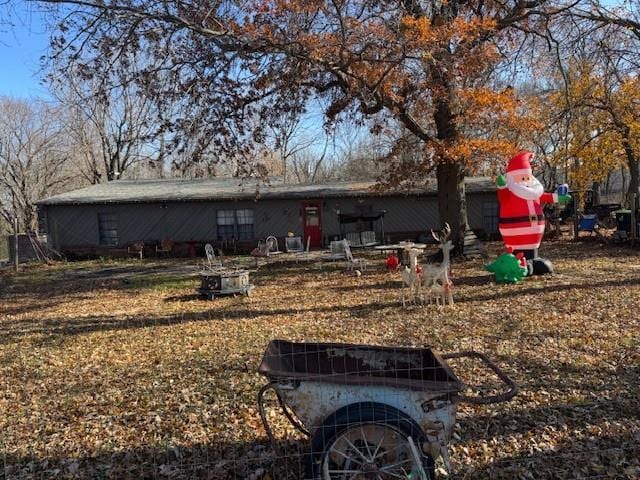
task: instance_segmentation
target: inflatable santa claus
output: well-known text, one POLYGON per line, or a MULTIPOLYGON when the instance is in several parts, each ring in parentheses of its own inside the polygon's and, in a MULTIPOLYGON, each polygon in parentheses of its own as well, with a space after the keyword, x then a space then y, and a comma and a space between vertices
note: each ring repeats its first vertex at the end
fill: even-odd
POLYGON ((542 240, 545 228, 545 219, 542 208, 542 204, 549 203, 567 202, 571 196, 554 193, 545 193, 543 186, 533 174, 530 163, 533 153, 526 151, 519 153, 510 160, 507 167, 506 175, 500 175, 497 180, 498 198, 500 206, 499 223, 499 229, 507 250, 515 254, 522 252, 527 260, 528 268, 528 274, 541 274, 550 273, 554 270, 550 261, 538 257, 538 248, 542 240))

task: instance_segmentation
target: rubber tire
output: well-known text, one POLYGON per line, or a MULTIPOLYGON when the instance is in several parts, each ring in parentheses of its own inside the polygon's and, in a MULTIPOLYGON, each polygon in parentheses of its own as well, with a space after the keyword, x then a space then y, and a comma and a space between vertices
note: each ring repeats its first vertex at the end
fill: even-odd
POLYGON ((322 480, 322 463, 325 455, 332 442, 345 430, 359 424, 376 423, 386 424, 398 430, 408 437, 410 436, 423 458, 423 464, 429 480, 435 480, 435 464, 431 456, 422 452, 421 447, 426 439, 425 434, 415 421, 406 414, 388 405, 374 402, 363 402, 346 406, 338 410, 328 417, 325 421, 315 432, 312 438, 311 452, 308 466, 307 477, 316 480, 322 480))

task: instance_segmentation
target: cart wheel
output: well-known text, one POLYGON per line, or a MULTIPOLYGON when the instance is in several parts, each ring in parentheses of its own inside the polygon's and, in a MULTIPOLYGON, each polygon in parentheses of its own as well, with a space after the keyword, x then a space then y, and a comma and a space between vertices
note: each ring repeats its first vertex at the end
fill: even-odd
POLYGON ((390 406, 371 402, 348 405, 334 413, 317 430, 312 439, 311 472, 313 480, 347 480, 353 478, 391 479, 405 478, 434 480, 435 476, 435 467, 432 457, 421 452, 421 446, 425 439, 424 434, 420 428, 409 416, 390 406), (420 459, 416 460, 408 437, 413 441, 420 459), (427 476, 420 477, 421 468, 427 476))

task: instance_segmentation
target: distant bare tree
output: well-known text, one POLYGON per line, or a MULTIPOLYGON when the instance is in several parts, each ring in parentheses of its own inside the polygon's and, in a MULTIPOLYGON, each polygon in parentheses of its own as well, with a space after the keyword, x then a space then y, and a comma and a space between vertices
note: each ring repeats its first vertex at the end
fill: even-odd
POLYGON ((197 179, 198 178, 208 178, 218 176, 219 170, 217 163, 218 162, 212 161, 205 156, 200 156, 195 160, 182 160, 185 158, 190 158, 190 151, 186 151, 181 154, 175 154, 171 156, 170 168, 168 174, 170 177, 179 178, 197 179))
POLYGON ((391 143, 387 135, 373 135, 366 129, 347 124, 338 129, 334 142, 335 154, 339 160, 340 166, 338 175, 343 180, 360 180, 365 179, 372 180, 380 178, 384 173, 387 166, 386 162, 391 143))
POLYGON ((314 150, 310 149, 297 153, 291 160, 291 164, 292 176, 291 181, 295 183, 319 183, 337 179, 338 164, 327 162, 327 146, 326 142, 322 150, 314 150))
POLYGON ((35 204, 37 200, 59 192, 73 182, 74 174, 68 167, 68 154, 63 141, 64 137, 58 110, 43 103, 4 98, 0 98, 0 213, 6 221, 11 222, 16 215, 21 227, 28 231, 35 230, 37 226, 35 204))
MULTIPOLYGON (((91 183, 116 180, 125 174, 135 164, 158 156, 159 146, 157 142, 162 130, 154 103, 140 91, 140 86, 133 83, 124 83, 105 89, 102 81, 96 77, 88 77, 78 70, 72 70, 65 72, 57 71, 49 75, 53 92, 61 104, 65 106, 67 113, 67 123, 70 139, 76 146, 76 158, 80 173, 91 183)), ((111 75, 123 75, 119 70, 127 68, 126 64, 115 65, 111 75)))
POLYGON ((315 145, 325 142, 327 138, 323 138, 322 131, 315 125, 312 129, 310 119, 295 110, 283 115, 281 123, 269 126, 269 135, 274 155, 271 162, 271 173, 281 175, 284 182, 298 181, 298 173, 307 170, 301 164, 309 161, 314 156, 304 152, 315 145), (297 174, 294 165, 298 166, 297 174), (293 175, 290 170, 294 169, 293 175))

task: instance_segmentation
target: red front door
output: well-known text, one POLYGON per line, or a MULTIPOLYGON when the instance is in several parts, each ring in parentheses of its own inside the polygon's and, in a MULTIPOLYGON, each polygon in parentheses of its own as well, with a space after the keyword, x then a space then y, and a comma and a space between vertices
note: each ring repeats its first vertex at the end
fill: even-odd
POLYGON ((321 212, 320 202, 316 202, 312 203, 303 203, 303 216, 304 236, 303 240, 305 247, 308 237, 310 240, 310 247, 320 247, 322 242, 322 235, 321 212))

